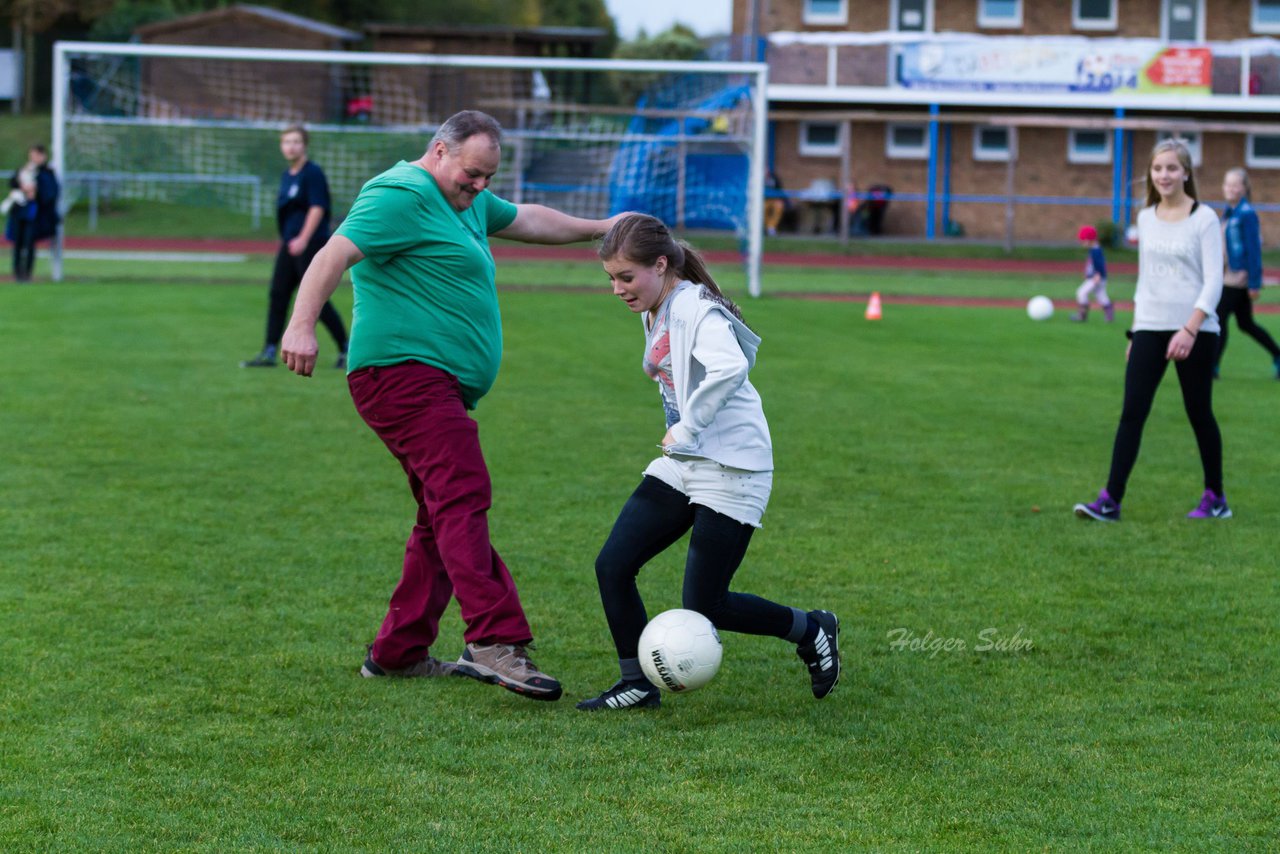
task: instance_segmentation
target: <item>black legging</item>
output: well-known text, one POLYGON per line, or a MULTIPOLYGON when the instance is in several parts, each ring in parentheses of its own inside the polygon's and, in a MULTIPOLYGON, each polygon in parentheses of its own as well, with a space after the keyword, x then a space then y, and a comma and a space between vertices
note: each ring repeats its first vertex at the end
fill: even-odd
POLYGON ((690 504, 688 497, 656 478, 646 475, 623 507, 596 561, 596 573, 604 609, 620 661, 637 657, 638 639, 648 620, 635 580, 642 566, 692 529, 684 576, 683 607, 703 613, 719 630, 786 638, 794 626, 792 609, 749 594, 728 592, 729 585, 746 552, 754 528, 701 505, 690 504))
POLYGON ((1231 315, 1235 315, 1239 329, 1253 338, 1270 353, 1273 360, 1280 359, 1280 348, 1267 331, 1255 322, 1252 307, 1252 300, 1246 288, 1224 287, 1217 311, 1221 328, 1221 339, 1217 361, 1219 363, 1227 345, 1228 335, 1228 322, 1231 315))
MULTIPOLYGON (((1169 363, 1165 355, 1174 331, 1139 331, 1134 333, 1126 371, 1123 410, 1116 434, 1107 491, 1116 502, 1122 501, 1130 474, 1138 456, 1144 424, 1151 410, 1156 392, 1169 363)), ((1212 410, 1213 364, 1219 349, 1219 335, 1200 331, 1186 360, 1175 363, 1186 412, 1194 431, 1204 472, 1204 486, 1221 495, 1223 491, 1221 434, 1212 410)))
POLYGON ((21 282, 29 281, 34 267, 35 249, 36 221, 25 218, 20 208, 14 220, 13 273, 15 280, 21 282))
MULTIPOLYGON (((308 266, 323 244, 312 243, 300 256, 289 255, 287 244, 282 244, 276 257, 270 289, 265 344, 279 348, 286 324, 290 300, 297 289, 308 266)), ((326 301, 320 312, 319 318, 337 343, 340 352, 346 353, 348 340, 341 317, 330 301, 326 301)))

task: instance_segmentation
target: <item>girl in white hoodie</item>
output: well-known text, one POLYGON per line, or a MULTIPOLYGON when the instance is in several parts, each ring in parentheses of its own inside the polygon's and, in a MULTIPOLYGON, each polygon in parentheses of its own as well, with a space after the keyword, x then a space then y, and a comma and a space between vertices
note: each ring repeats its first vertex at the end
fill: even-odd
POLYGON ((604 693, 577 704, 583 710, 658 707, 660 691, 643 676, 638 657, 638 640, 648 618, 635 581, 641 567, 692 529, 683 585, 683 607, 703 614, 720 630, 779 637, 793 642, 810 672, 812 692, 819 699, 830 693, 839 679, 838 620, 831 611, 803 611, 728 589, 765 510, 771 489, 773 463, 770 438, 760 398, 748 377, 761 339, 744 324, 739 309, 720 292, 700 256, 683 242, 676 242, 660 219, 636 214, 617 221, 603 239, 599 253, 615 294, 642 318, 645 337, 643 369, 658 386, 666 418, 661 455, 649 464, 639 485, 623 507, 596 562, 596 574, 607 619, 619 659, 621 679, 604 693))

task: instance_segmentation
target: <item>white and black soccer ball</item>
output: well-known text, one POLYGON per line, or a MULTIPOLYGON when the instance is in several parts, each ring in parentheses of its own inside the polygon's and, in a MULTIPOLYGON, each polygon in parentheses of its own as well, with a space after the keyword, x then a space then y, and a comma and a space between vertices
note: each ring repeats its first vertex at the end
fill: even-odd
POLYGON ((674 692, 684 692, 696 689, 708 683, 718 671, 722 657, 722 646, 714 625, 700 613, 685 609, 672 609, 659 614, 650 621, 642 632, 639 641, 639 659, 642 670, 650 681, 661 688, 674 692))

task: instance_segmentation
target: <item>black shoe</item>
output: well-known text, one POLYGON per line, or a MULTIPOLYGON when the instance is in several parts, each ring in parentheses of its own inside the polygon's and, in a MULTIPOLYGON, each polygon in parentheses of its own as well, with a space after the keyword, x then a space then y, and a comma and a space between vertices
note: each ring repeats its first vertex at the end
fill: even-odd
POLYGON ((334 366, 337 370, 345 370, 347 366, 347 355, 344 351, 338 357, 334 366))
POLYGON ((838 643, 839 620, 833 613, 823 610, 808 611, 808 616, 817 622, 819 629, 818 634, 811 643, 797 646, 797 655, 804 661, 810 672, 813 695, 818 699, 824 698, 834 690, 839 681, 841 664, 838 643))
POLYGON ((577 709, 585 711, 659 708, 661 700, 659 689, 648 683, 639 683, 620 681, 597 697, 584 700, 576 704, 577 709))
POLYGON ((272 352, 265 350, 252 358, 241 361, 239 365, 243 368, 264 367, 273 367, 277 366, 277 360, 272 352))

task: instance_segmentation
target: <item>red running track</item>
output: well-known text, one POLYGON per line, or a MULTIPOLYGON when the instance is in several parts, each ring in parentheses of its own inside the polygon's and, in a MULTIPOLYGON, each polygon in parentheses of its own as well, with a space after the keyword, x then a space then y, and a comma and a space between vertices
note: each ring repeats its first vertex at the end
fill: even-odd
MULTIPOLYGON (((1008 259, 952 258, 804 253, 765 253, 764 263, 771 266, 938 271, 1008 272, 1032 274, 1079 274, 1082 269, 1082 262, 1008 259)), ((77 236, 66 239, 66 249, 148 252, 220 252, 259 255, 274 255, 279 245, 277 241, 161 238, 133 238, 121 239, 77 236)), ((492 247, 495 258, 501 260, 581 261, 593 259, 590 247, 544 246, 497 242, 492 247)), ((969 307, 1021 307, 1025 301, 1018 299, 928 295, 883 295, 884 303, 969 307)), ((869 294, 821 294, 785 293, 776 296, 797 299, 856 302, 865 302, 869 294)), ((713 264, 741 264, 741 254, 730 250, 712 250, 702 254, 713 264)), ((1115 262, 1109 268, 1118 274, 1137 275, 1137 264, 1130 262, 1115 262)), ((1254 306, 1255 313, 1280 314, 1280 305, 1261 303, 1254 306)), ((1074 308, 1072 300, 1055 300, 1055 307, 1074 308)), ((1117 302, 1117 308, 1131 310, 1132 303, 1117 302)))
MULTIPOLYGON (((830 268, 858 268, 963 271, 1021 272, 1045 274, 1068 274, 1081 272, 1084 261, 1034 261, 1011 259, 945 258, 865 255, 839 255, 819 253, 766 253, 763 260, 767 265, 830 268)), ((191 252, 220 252, 265 255, 274 255, 279 245, 276 241, 157 238, 132 238, 120 239, 78 236, 67 238, 66 248, 88 250, 191 252)), ((493 244, 494 258, 512 260, 578 261, 594 257, 590 247, 540 246, 498 242, 493 244)), ((731 250, 713 250, 703 253, 708 261, 719 264, 736 264, 741 262, 741 254, 731 250)), ((1111 266, 1118 274, 1137 274, 1136 265, 1132 263, 1116 263, 1111 266)))

